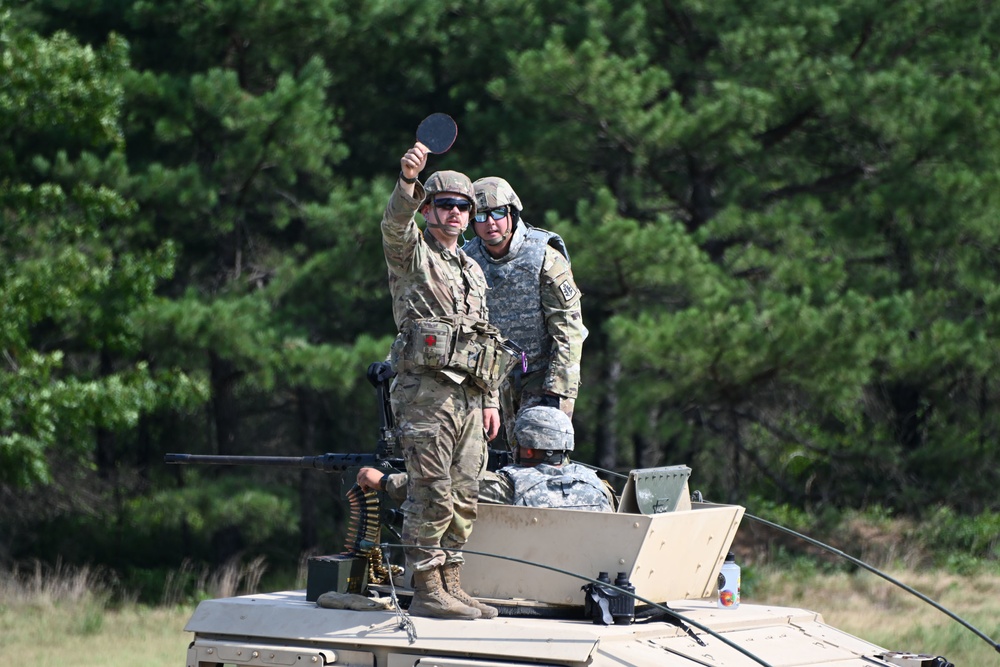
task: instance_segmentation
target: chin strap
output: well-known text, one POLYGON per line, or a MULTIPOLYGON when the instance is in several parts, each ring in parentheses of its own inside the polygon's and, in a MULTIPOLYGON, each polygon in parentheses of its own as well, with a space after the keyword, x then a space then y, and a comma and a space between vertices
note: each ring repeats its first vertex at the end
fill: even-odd
MULTIPOLYGON (((433 223, 431 218, 425 218, 426 226, 430 228, 445 229, 450 229, 449 227, 441 223, 438 209, 432 202, 431 206, 433 213, 433 223)), ((464 239, 464 233, 468 227, 468 223, 462 227, 460 235, 464 239)))
POLYGON ((437 207, 433 205, 433 201, 430 205, 433 212, 432 217, 426 219, 426 225, 431 228, 436 228, 441 229, 445 228, 445 225, 441 224, 439 214, 437 207), (432 223, 432 218, 434 220, 432 223))
MULTIPOLYGON (((511 219, 511 225, 508 231, 493 242, 482 241, 487 245, 492 247, 504 244, 513 234, 519 218, 514 215, 515 211, 512 207, 510 215, 511 219)), ((475 235, 479 237, 479 233, 474 230, 475 235)))
POLYGON ((485 241, 483 242, 492 247, 501 245, 505 243, 508 238, 512 235, 508 233, 492 241, 485 241))

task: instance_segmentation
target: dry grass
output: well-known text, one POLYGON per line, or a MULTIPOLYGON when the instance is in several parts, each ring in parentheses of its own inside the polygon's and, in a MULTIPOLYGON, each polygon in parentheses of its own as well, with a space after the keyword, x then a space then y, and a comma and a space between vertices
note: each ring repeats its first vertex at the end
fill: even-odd
POLYGON ((9 603, 26 602, 42 606, 52 606, 58 603, 76 603, 104 598, 110 594, 115 586, 115 581, 97 569, 86 567, 77 568, 67 567, 58 562, 53 568, 44 566, 36 560, 29 569, 15 567, 11 570, 0 573, 0 601, 9 603))
POLYGON ((147 667, 183 667, 190 638, 183 628, 194 609, 194 605, 179 605, 184 581, 194 579, 197 590, 205 597, 227 597, 256 591, 265 569, 263 558, 258 558, 246 564, 234 561, 215 571, 202 570, 197 572, 188 564, 169 576, 165 585, 164 604, 155 608, 138 605, 120 590, 115 581, 98 570, 86 567, 76 568, 61 566, 47 568, 37 563, 26 569, 20 568, 0 572, 0 654, 5 664, 39 667, 63 667, 71 655, 74 667, 131 667, 139 662, 147 667))
POLYGON ((190 580, 194 580, 194 589, 206 598, 230 597, 258 592, 261 578, 266 571, 265 557, 259 556, 245 564, 238 558, 233 559, 214 571, 204 567, 196 572, 190 561, 185 561, 178 571, 169 573, 165 580, 161 604, 165 606, 174 606, 182 603, 186 597, 185 591, 190 580))
MULTIPOLYGON (((959 666, 1000 665, 998 655, 985 641, 941 611, 885 580, 869 572, 801 576, 790 572, 767 571, 760 574, 752 597, 747 602, 763 601, 803 607, 822 613, 827 623, 892 650, 918 652, 944 656, 959 666)), ((1000 573, 994 571, 962 576, 941 571, 930 572, 890 571, 889 575, 933 600, 995 641, 1000 641, 1000 573)))
POLYGON ((63 667, 68 664, 78 667, 132 667, 138 663, 148 667, 183 667, 190 636, 182 630, 192 608, 149 608, 131 604, 116 611, 81 603, 60 603, 52 606, 21 603, 10 605, 0 601, 0 655, 4 655, 3 664, 37 667, 63 667))
MULTIPOLYGON (((94 570, 61 567, 48 572, 38 565, 25 570, 0 571, 0 653, 4 664, 38 667, 63 667, 69 661, 76 667, 132 667, 139 662, 145 667, 183 667, 190 635, 182 631, 195 606, 171 604, 150 608, 131 603, 109 605, 115 583, 94 570)), ((944 614, 868 572, 821 575, 758 568, 752 590, 747 590, 746 603, 769 603, 803 607, 821 612, 827 623, 892 650, 916 651, 945 656, 960 667, 977 667, 1000 664, 997 653, 982 640, 944 614)), ((942 572, 893 571, 889 573, 950 609, 992 638, 1000 638, 1000 572, 982 573, 966 577, 942 572)), ((214 596, 240 594, 254 590, 263 572, 263 563, 255 561, 245 565, 234 563, 216 573, 199 572, 197 578, 214 596)), ((177 581, 193 575, 189 566, 175 575, 177 581)))

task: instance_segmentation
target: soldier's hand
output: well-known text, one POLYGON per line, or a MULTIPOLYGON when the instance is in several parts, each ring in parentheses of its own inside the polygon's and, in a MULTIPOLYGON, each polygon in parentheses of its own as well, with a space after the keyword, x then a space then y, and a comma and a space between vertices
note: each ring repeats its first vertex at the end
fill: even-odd
POLYGON ((425 145, 418 141, 404 155, 401 159, 401 170, 405 178, 416 178, 426 165, 429 150, 425 145))
POLYGON ((499 433, 500 423, 499 408, 483 408, 483 424, 487 439, 491 441, 496 438, 499 433))
POLYGON ((365 491, 379 488, 379 483, 382 478, 384 473, 374 468, 368 467, 364 467, 359 470, 356 481, 358 485, 365 491))

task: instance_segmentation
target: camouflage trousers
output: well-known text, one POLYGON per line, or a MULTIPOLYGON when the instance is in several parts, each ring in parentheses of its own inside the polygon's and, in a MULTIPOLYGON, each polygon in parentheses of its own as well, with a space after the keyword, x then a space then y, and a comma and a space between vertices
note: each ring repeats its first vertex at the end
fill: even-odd
MULTIPOLYGON (((513 380, 509 377, 500 388, 500 396, 502 427, 500 436, 494 446, 503 449, 505 445, 512 458, 517 444, 514 435, 514 425, 517 415, 521 410, 542 404, 553 397, 544 395, 542 384, 544 372, 540 372, 529 375, 519 388, 514 386, 513 380)), ((560 397, 558 408, 572 419, 576 399, 560 397)))
POLYGON ((497 473, 487 470, 479 483, 479 491, 478 498, 480 502, 496 504, 512 504, 513 494, 513 487, 508 478, 499 476, 497 473))
POLYGON ((483 393, 469 380, 459 385, 435 373, 404 372, 396 377, 390 391, 391 403, 408 474, 407 497, 401 507, 404 516, 401 536, 405 544, 420 545, 406 549, 407 567, 412 571, 422 571, 450 562, 464 562, 462 554, 443 550, 464 547, 477 515, 477 497, 479 481, 486 467, 486 444, 482 417, 483 393))

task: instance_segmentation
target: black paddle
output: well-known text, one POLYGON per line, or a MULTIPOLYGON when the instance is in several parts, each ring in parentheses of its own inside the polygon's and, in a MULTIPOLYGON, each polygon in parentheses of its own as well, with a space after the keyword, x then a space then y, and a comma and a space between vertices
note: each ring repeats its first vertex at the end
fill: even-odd
POLYGON ((444 113, 433 113, 425 118, 419 125, 416 132, 416 139, 427 147, 431 153, 439 154, 447 152, 455 142, 458 131, 457 124, 450 116, 444 113))

